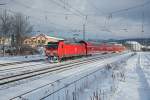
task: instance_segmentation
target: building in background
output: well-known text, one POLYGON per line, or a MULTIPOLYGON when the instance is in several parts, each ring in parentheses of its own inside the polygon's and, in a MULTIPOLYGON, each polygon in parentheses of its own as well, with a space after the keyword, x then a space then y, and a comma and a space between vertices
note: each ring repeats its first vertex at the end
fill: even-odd
POLYGON ((139 43, 135 41, 126 41, 125 45, 129 50, 136 51, 141 51, 142 45, 139 43))
POLYGON ((33 47, 41 47, 45 45, 49 42, 57 42, 61 40, 65 40, 61 38, 52 37, 45 34, 39 34, 39 35, 28 38, 24 40, 24 45, 27 45, 33 47))
POLYGON ((11 38, 6 37, 6 38, 0 36, 0 51, 1 53, 4 46, 6 50, 8 48, 11 46, 11 38))
POLYGON ((0 45, 4 45, 3 44, 6 46, 11 46, 11 38, 7 38, 6 36, 6 38, 2 37, 0 37, 0 45))

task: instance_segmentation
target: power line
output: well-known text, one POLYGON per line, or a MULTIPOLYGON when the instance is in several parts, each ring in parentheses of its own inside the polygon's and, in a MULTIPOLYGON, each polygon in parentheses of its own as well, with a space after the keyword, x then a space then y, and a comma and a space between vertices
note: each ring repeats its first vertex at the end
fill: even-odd
MULTIPOLYGON (((86 15, 77 9, 72 7, 72 6, 61 0, 58 0, 61 2, 59 2, 55 0, 50 0, 53 2, 57 5, 63 8, 72 13, 72 14, 69 15, 76 15, 82 17, 83 17, 85 16, 86 15)), ((110 14, 112 17, 112 14, 116 14, 117 13, 126 11, 131 10, 136 8, 141 7, 150 3, 150 1, 148 2, 147 2, 143 4, 138 5, 131 7, 123 9, 120 9, 120 10, 108 13, 110 17, 110 14)), ((60 14, 64 15, 68 15, 70 14, 60 13, 50 12, 45 10, 41 10, 42 12, 46 14, 50 14, 54 13, 60 15, 58 14, 62 15, 60 14)), ((35 9, 27 5, 20 3, 20 4, 29 9, 33 9, 34 10, 39 11, 39 9, 36 9, 35 7, 35 9)), ((97 9, 99 11, 101 10, 95 6, 93 4, 93 8, 94 6, 96 10, 97 9)), ((95 25, 97 24, 95 22, 94 24, 97 28, 99 25, 95 25)), ((103 13, 107 14, 104 12, 103 12, 103 13)), ((93 21, 92 22, 93 24, 93 21)))
MULTIPOLYGON (((80 14, 80 17, 86 17, 86 20, 87 20, 87 15, 83 14, 81 11, 78 10, 78 9, 74 8, 71 5, 67 4, 65 7, 66 9, 74 13, 74 12, 69 9, 70 8, 72 9, 75 11, 79 14, 80 14), (70 7, 68 8, 68 7, 70 7)), ((99 30, 100 27, 99 27, 99 25, 96 25, 96 23, 93 23, 93 21, 90 21, 90 23, 93 23, 95 27, 96 26, 98 30, 99 30)), ((83 26, 84 28, 83 28, 84 30, 83 31, 84 36, 85 36, 85 27, 84 27, 85 26, 84 24, 86 23, 83 23, 83 26)), ((65 4, 65 2, 61 0, 61 1, 59 0, 60 2, 62 2, 63 4, 65 4)), ((56 1, 55 0, 51 0, 51 1, 54 1, 56 3, 56 1)), ((63 7, 63 6, 62 6, 63 7)), ((101 31, 101 30, 100 30, 101 31)), ((85 38, 85 37, 84 38, 85 38)))
POLYGON ((95 5, 94 6, 93 2, 90 1, 92 0, 85 0, 90 3, 90 5, 102 14, 107 14, 101 10, 95 5))
MULTIPOLYGON (((100 9, 95 5, 93 4, 94 3, 89 0, 86 1, 89 2, 92 7, 101 13, 105 15, 110 15, 118 13, 127 11, 139 8, 150 4, 150 1, 148 1, 144 3, 130 7, 122 9, 117 10, 115 11, 109 12, 105 12, 100 9)), ((89 16, 92 14, 85 14, 89 16)), ((94 15, 97 16, 102 16, 100 15, 94 15)))
MULTIPOLYGON (((39 10, 35 8, 36 9, 34 9, 31 7, 20 2, 14 1, 17 3, 23 6, 28 9, 32 9, 37 11, 39 12, 39 10)), ((51 14, 51 12, 43 10, 40 10, 44 13, 47 14, 51 14)), ((69 14, 61 13, 64 15, 73 15, 73 14, 74 13, 74 15, 76 14, 77 16, 81 16, 80 15, 75 13, 74 12, 72 14, 69 14)), ((51 1, 54 1, 55 4, 59 6, 64 7, 59 3, 58 3, 53 0, 51 1)), ((68 11, 69 9, 66 7, 65 9, 68 11)), ((45 19, 47 19, 47 16, 45 16, 45 19)), ((53 24, 54 24, 54 23, 53 22, 53 24)))
MULTIPOLYGON (((25 8, 32 9, 37 11, 41 10, 42 12, 50 14, 65 15, 73 15, 82 16, 80 15, 85 16, 89 14, 84 14, 80 11, 74 8, 70 5, 64 1, 63 0, 59 0, 62 4, 63 2, 63 5, 54 0, 49 0, 55 3, 57 5, 67 10, 68 11, 72 12, 72 14, 70 13, 66 14, 68 13, 64 13, 50 12, 48 11, 35 8, 33 8, 30 6, 24 4, 15 0, 11 0, 8 2, 13 1, 24 6, 25 8), (69 9, 68 8, 68 7, 72 9, 78 13, 75 13, 69 9)), ((101 10, 89 0, 86 1, 89 2, 92 7, 95 8, 95 9, 103 14, 107 14, 108 15, 122 12, 134 9, 145 6, 146 5, 150 4, 150 1, 148 1, 142 4, 136 5, 131 7, 118 10, 117 11, 109 12, 108 13, 101 10)), ((0 4, 1 5, 5 5, 9 3, 4 3, 0 4)))
MULTIPOLYGON (((39 21, 41 25, 41 22, 43 22, 41 19, 33 16, 27 16, 23 14, 25 16, 27 17, 25 18, 31 18, 35 20, 36 18, 36 21, 39 21), (41 20, 41 21, 40 22, 40 20, 41 20)), ((58 26, 61 27, 65 28, 65 26, 51 22, 48 22, 49 24, 54 25, 58 27, 58 26)), ((6 9, 8 12, 15 14, 19 13, 14 11, 13 11, 9 9, 10 10, 6 9)), ((4 10, 1 8, 0 8, 0 9, 4 10)), ((66 28, 68 28, 67 26, 66 28)), ((43 24, 44 26, 44 23, 43 24)))
MULTIPOLYGON (((150 4, 150 1, 145 2, 145 3, 133 6, 128 8, 122 9, 108 13, 104 13, 91 2, 88 0, 86 0, 90 2, 90 5, 91 3, 93 7, 98 11, 99 11, 104 14, 109 14, 110 18, 108 17, 109 18, 106 17, 107 20, 110 20, 112 17, 112 15, 118 13, 127 11, 135 9, 146 6, 146 5, 150 4)), ((144 32, 144 12, 142 15, 142 32, 144 32)), ((106 21, 105 19, 105 23, 106 25, 106 21)))
MULTIPOLYGON (((64 7, 64 9, 66 9, 68 11, 72 12, 72 13, 76 14, 77 16, 84 17, 84 14, 78 10, 69 5, 69 4, 65 5, 65 2, 64 1, 61 1, 59 0, 61 2, 64 4, 64 6, 54 0, 50 0, 53 1, 56 5, 61 6, 62 8, 64 7), (70 10, 69 8, 74 9, 74 11, 76 11, 78 14, 77 14, 70 10), (68 7, 70 7, 68 8, 68 7), (65 7, 64 6, 65 6, 65 7)), ((25 7, 26 8, 35 10, 39 12, 39 9, 35 9, 29 6, 21 3, 14 0, 15 2, 25 7)), ((49 11, 41 10, 43 13, 50 14, 54 12, 49 12, 49 11)), ((95 22, 94 25, 98 27, 95 22)), ((68 14, 65 14, 65 15, 68 15, 68 14)), ((63 14, 62 12, 61 14, 63 14)), ((58 13, 55 13, 58 14, 58 13)), ((73 14, 72 14, 73 15, 73 14)), ((47 16, 46 16, 47 17, 47 16)), ((92 22, 93 23, 93 22, 92 22)), ((53 23, 54 24, 54 23, 53 23)))
POLYGON ((146 5, 150 4, 150 1, 148 1, 142 4, 137 5, 123 9, 122 9, 108 13, 110 14, 114 14, 127 11, 132 10, 137 8, 144 7, 146 5))
MULTIPOLYGON (((71 11, 71 9, 69 9, 67 6, 69 6, 68 3, 67 6, 64 7, 65 6, 59 3, 57 1, 54 0, 49 0, 56 4, 57 6, 59 6, 66 10, 73 13, 71 13, 78 16, 81 16, 81 14, 75 13, 75 12, 71 11)), ((64 2, 63 3, 64 4, 64 2)), ((72 7, 71 8, 72 8, 72 7)))
POLYGON ((56 12, 52 12, 45 10, 36 8, 32 8, 31 6, 25 4, 15 0, 13 0, 14 2, 20 5, 21 5, 26 8, 31 10, 31 9, 37 12, 39 12, 39 11, 45 14, 56 15, 74 15, 76 14, 68 13, 56 12))
MULTIPOLYGON (((86 16, 86 15, 82 13, 82 12, 77 9, 73 8, 71 5, 67 4, 66 6, 72 9, 80 14, 80 15, 85 16, 86 16)), ((58 1, 62 2, 65 6, 66 3, 64 1, 60 0, 58 1)))

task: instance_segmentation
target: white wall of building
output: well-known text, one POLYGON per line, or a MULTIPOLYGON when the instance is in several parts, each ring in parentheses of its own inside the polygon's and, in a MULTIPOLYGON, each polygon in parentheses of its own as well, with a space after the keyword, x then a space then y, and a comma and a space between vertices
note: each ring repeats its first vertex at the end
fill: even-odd
POLYGON ((141 49, 142 45, 139 43, 135 41, 128 41, 124 44, 127 44, 125 45, 129 47, 128 48, 134 51, 141 51, 141 49))

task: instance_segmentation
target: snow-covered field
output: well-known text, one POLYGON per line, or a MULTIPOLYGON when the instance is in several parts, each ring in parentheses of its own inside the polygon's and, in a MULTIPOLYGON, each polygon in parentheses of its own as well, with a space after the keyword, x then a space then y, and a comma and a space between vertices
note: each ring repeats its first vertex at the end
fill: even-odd
POLYGON ((140 52, 135 55, 131 55, 134 53, 129 53, 125 54, 112 56, 98 61, 83 65, 79 65, 79 67, 67 70, 61 71, 56 71, 52 73, 50 73, 41 78, 34 80, 30 81, 30 80, 22 84, 12 86, 8 88, 1 88, 0 91, 0 100, 7 100, 11 99, 16 100, 150 100, 150 95, 149 97, 150 91, 150 52, 140 52))

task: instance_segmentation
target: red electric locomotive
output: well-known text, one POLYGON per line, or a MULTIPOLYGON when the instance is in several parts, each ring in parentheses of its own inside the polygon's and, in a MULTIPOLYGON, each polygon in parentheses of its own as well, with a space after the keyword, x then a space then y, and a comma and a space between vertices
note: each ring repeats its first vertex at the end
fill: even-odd
POLYGON ((84 42, 75 43, 71 43, 63 41, 58 41, 60 42, 48 42, 48 45, 46 45, 46 52, 45 50, 46 56, 48 56, 49 61, 53 62, 54 61, 59 61, 63 58, 78 56, 80 56, 87 55, 86 46, 84 42))

